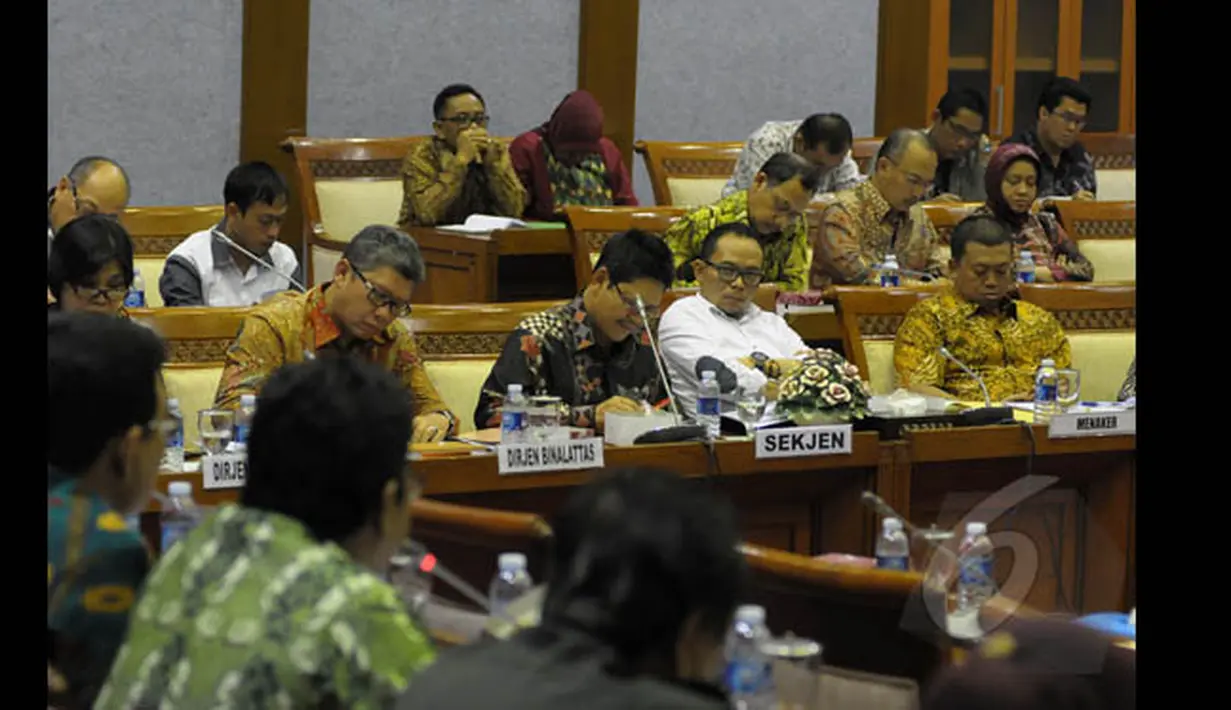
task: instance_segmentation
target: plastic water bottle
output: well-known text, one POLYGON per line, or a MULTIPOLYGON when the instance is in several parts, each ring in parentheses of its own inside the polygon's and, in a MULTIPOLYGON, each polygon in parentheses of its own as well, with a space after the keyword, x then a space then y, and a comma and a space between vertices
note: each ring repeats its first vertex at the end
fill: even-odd
POLYGON ((185 481, 174 481, 168 487, 169 498, 163 506, 161 525, 162 536, 161 551, 164 555, 173 545, 189 533, 199 521, 199 511, 192 497, 192 483, 185 481))
POLYGON ((765 607, 754 605, 743 605, 737 609, 733 624, 725 641, 726 668, 725 681, 735 708, 739 710, 770 710, 776 706, 771 660, 764 652, 762 646, 770 637, 765 621, 765 607))
POLYGON ((707 370, 703 371, 698 393, 696 406, 697 410, 696 414, 698 423, 706 427, 709 439, 717 439, 721 433, 720 420, 721 415, 720 402, 721 391, 715 372, 707 370))
POLYGON ((900 267, 896 255, 892 254, 887 254, 881 268, 880 283, 882 287, 896 287, 900 286, 900 267))
POLYGON ((1036 265, 1031 252, 1027 249, 1022 249, 1017 262, 1017 271, 1018 281, 1022 283, 1032 283, 1036 281, 1035 272, 1036 265))
POLYGON ((256 396, 252 394, 243 394, 240 400, 240 406, 236 414, 235 419, 233 443, 240 444, 246 447, 251 426, 256 410, 256 396))
POLYGON ((145 283, 142 275, 140 269, 134 269, 134 273, 133 280, 124 301, 124 306, 132 308, 142 308, 146 306, 145 293, 145 283))
POLYGON ((1049 420, 1053 414, 1058 413, 1058 377, 1054 360, 1049 358, 1043 360, 1036 373, 1035 383, 1034 414, 1035 422, 1044 422, 1049 420))
POLYGON ((168 415, 178 424, 167 439, 162 460, 161 468, 170 471, 179 472, 183 471, 184 457, 184 447, 183 418, 180 408, 178 399, 172 398, 167 400, 168 415))
POLYGON ((527 570, 527 560, 524 554, 516 552, 505 552, 498 556, 498 570, 490 585, 489 592, 490 615, 500 618, 509 604, 529 592, 533 586, 533 582, 527 570))
POLYGON ((507 386, 506 395, 501 410, 501 443, 518 443, 525 440, 526 412, 527 403, 522 384, 512 383, 507 386))
POLYGON ((876 557, 877 567, 885 569, 908 570, 910 566, 909 561, 910 550, 908 538, 903 531, 903 523, 899 518, 887 517, 882 522, 882 533, 876 544, 876 557))
POLYGON ((957 605, 958 610, 976 609, 995 594, 993 575, 994 548, 987 534, 986 524, 979 522, 969 522, 966 528, 966 534, 959 546, 958 554, 959 564, 958 596, 957 605))

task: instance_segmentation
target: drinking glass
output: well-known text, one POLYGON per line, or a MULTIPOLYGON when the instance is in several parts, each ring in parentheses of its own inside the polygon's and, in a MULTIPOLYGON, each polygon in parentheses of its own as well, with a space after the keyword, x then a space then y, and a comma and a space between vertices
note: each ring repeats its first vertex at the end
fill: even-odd
POLYGON ((397 591, 411 617, 420 618, 430 599, 433 579, 430 569, 424 571, 424 561, 429 555, 427 548, 421 543, 408 539, 389 561, 388 581, 397 591))
POLYGON ((747 435, 753 436, 756 424, 763 418, 767 403, 763 387, 749 391, 741 390, 736 401, 737 414, 740 420, 745 426, 747 435))
POLYGON ((1061 411, 1066 410, 1075 405, 1080 399, 1080 372, 1075 369, 1057 369, 1057 403, 1061 411))
POLYGON ((230 410, 214 409, 208 409, 199 411, 198 422, 198 430, 203 450, 209 455, 218 455, 224 453, 232 438, 234 426, 234 412, 230 410))
POLYGON ((535 442, 546 442, 558 439, 561 433, 562 401, 559 396, 541 395, 530 398, 526 413, 526 422, 527 440, 535 442))
POLYGON ((820 644, 810 639, 796 637, 788 632, 785 636, 768 640, 761 648, 771 660, 779 710, 810 710, 816 707, 820 677, 822 650, 820 644))

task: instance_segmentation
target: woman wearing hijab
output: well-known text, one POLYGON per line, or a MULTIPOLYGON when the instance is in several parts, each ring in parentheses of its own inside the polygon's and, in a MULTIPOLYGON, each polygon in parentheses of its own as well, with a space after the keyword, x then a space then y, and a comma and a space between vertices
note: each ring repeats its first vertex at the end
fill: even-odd
POLYGON ((1036 265, 1036 280, 1041 282, 1064 281, 1092 281, 1094 267, 1080 252, 1076 244, 1069 238, 1056 218, 1048 212, 1031 213, 1031 209, 1036 197, 1040 166, 1039 158, 1030 147, 1023 144, 1006 144, 1001 145, 990 158, 984 177, 987 199, 986 204, 976 210, 973 214, 989 214, 1008 226, 1014 232, 1016 249, 1029 249, 1036 265))
POLYGON ((587 91, 579 90, 571 93, 560 103, 546 123, 517 137, 510 146, 510 154, 515 169, 526 190, 527 205, 524 212, 525 219, 549 221, 559 220, 565 205, 609 206, 614 205, 638 206, 638 202, 633 192, 629 173, 615 144, 603 136, 603 111, 595 98, 587 91))

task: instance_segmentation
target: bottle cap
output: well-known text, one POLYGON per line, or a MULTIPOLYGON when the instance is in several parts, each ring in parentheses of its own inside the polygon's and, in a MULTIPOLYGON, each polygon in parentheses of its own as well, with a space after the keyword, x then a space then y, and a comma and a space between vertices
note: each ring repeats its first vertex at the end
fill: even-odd
POLYGON ((967 535, 984 535, 987 531, 986 523, 980 522, 968 522, 966 528, 967 535))
POLYGON ((888 517, 883 520, 883 530, 887 532, 895 532, 903 530, 903 523, 899 518, 893 517, 888 517))
POLYGON ((1041 366, 1048 367, 1055 367, 1055 363, 1054 359, 1050 358, 1046 358, 1041 361, 1041 366))
POLYGON ((179 402, 178 398, 167 398, 167 404, 168 408, 179 408, 179 402))
POLYGON ((716 373, 711 370, 706 370, 701 373, 702 380, 710 380, 716 378, 716 373))
POLYGON ((498 568, 502 571, 524 570, 527 565, 527 559, 525 554, 517 552, 506 552, 500 554, 498 558, 498 568))
POLYGON ((742 605, 737 608, 735 616, 736 620, 746 623, 756 625, 763 624, 765 620, 766 612, 764 607, 759 605, 742 605))
POLYGON ((241 406, 246 407, 251 407, 255 406, 256 402, 256 395, 252 394, 245 394, 240 397, 241 406))
POLYGON ((520 383, 512 383, 508 385, 507 390, 508 393, 520 393, 524 390, 520 383))
POLYGON ((192 486, 191 482, 185 481, 174 481, 169 484, 168 491, 171 496, 190 496, 192 493, 192 486))

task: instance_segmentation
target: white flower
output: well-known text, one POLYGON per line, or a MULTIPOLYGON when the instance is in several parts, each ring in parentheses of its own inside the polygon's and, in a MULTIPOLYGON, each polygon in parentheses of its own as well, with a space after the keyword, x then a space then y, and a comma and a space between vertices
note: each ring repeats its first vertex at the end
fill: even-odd
POLYGON ((788 399, 793 398, 799 395, 801 391, 801 388, 798 382, 793 379, 784 382, 780 388, 779 399, 788 399))
POLYGON ((858 368, 854 365, 850 363, 848 363, 843 366, 843 372, 847 377, 851 378, 855 378, 859 377, 860 373, 858 368))
POLYGON ((851 392, 845 385, 838 383, 832 383, 824 392, 823 396, 827 403, 831 404, 840 404, 850 402, 852 398, 851 392))

